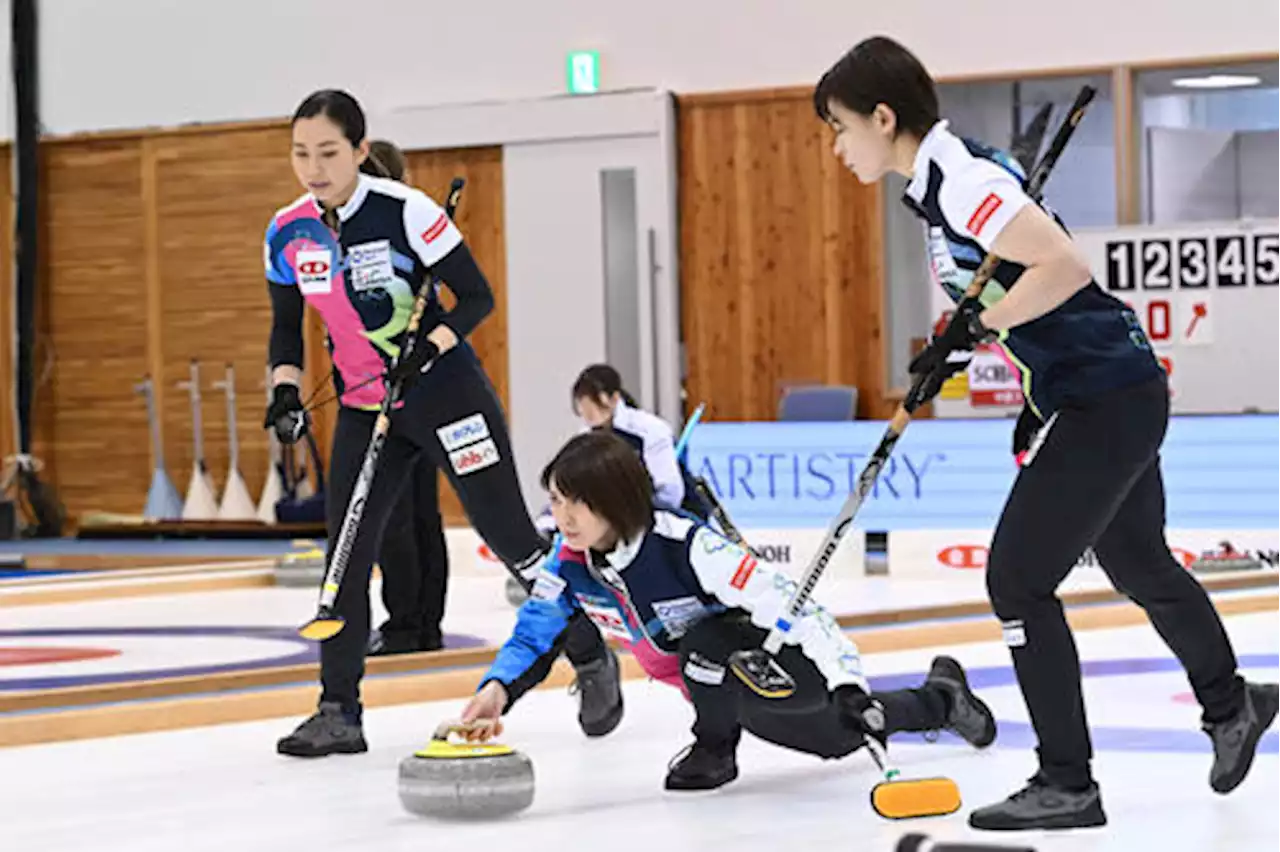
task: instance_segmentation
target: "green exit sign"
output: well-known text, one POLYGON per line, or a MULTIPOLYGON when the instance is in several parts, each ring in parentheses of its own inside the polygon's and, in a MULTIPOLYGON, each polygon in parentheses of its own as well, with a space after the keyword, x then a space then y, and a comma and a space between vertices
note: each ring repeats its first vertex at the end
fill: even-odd
POLYGON ((566 64, 568 91, 573 94, 583 94, 599 92, 600 83, 600 63, 598 51, 576 51, 568 54, 566 64))

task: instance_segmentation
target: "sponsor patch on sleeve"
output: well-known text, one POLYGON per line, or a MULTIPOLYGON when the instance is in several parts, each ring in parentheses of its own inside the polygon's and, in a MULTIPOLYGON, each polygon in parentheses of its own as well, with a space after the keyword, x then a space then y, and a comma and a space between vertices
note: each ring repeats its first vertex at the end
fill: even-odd
POLYGON ((978 236, 991 218, 1003 203, 1003 199, 993 191, 987 195, 977 208, 967 223, 966 227, 973 235, 978 236))
POLYGON ((430 244, 442 234, 444 233, 449 223, 448 215, 442 211, 438 217, 426 230, 422 232, 421 236, 425 243, 430 244))
POLYGON ((744 555, 730 581, 730 586, 740 591, 744 589, 755 569, 757 565, 757 559, 749 553, 744 555))

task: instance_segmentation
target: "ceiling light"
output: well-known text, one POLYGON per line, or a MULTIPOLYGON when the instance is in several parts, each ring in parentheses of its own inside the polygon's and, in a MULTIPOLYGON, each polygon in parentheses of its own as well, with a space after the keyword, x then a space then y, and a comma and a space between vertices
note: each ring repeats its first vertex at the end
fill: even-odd
POLYGON ((1213 74, 1205 76, 1174 79, 1171 84, 1176 87, 1198 89, 1216 89, 1242 87, 1256 85, 1261 82, 1261 77, 1249 75, 1213 74))

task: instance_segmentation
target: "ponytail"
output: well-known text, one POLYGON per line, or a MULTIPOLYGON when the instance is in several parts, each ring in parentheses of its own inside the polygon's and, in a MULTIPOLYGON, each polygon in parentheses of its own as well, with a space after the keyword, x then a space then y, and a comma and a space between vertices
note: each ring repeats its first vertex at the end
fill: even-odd
POLYGON ((579 375, 572 388, 571 399, 575 400, 586 397, 595 400, 617 393, 630 408, 639 408, 638 404, 634 397, 623 387, 620 375, 615 368, 607 364, 593 364, 584 369, 579 375))

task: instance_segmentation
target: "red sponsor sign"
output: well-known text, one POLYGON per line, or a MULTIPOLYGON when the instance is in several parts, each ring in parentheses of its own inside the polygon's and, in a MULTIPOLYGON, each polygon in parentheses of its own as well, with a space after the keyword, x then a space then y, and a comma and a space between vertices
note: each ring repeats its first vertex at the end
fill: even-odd
POLYGON ((302 274, 311 275, 322 275, 328 272, 330 267, 327 262, 320 260, 311 260, 299 264, 298 269, 302 274))
POLYGON ((982 545, 960 544, 950 546, 938 552, 937 556, 939 563, 947 567, 959 569, 980 569, 985 567, 987 559, 988 548, 982 545))

